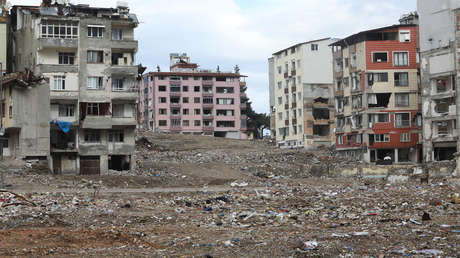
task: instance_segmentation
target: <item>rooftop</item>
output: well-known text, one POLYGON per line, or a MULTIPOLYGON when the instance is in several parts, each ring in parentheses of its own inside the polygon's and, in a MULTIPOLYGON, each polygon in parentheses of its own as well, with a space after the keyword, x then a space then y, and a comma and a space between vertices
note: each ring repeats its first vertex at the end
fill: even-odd
POLYGON ((277 55, 283 52, 292 48, 294 48, 302 45, 307 44, 323 41, 329 40, 334 38, 328 37, 328 38, 324 38, 310 41, 308 41, 300 43, 294 45, 284 49, 277 52, 273 53, 273 55, 277 55))

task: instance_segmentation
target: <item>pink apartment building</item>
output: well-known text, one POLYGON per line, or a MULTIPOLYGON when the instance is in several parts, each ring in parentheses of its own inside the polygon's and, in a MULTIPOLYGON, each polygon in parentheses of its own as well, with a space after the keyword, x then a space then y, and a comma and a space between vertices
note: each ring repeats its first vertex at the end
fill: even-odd
POLYGON ((248 99, 245 92, 246 86, 244 80, 246 76, 240 75, 238 71, 228 72, 213 71, 198 69, 198 65, 190 62, 190 58, 185 54, 170 54, 170 72, 151 72, 144 75, 139 88, 140 97, 139 104, 139 128, 160 132, 205 135, 238 139, 247 139, 247 119, 246 112, 248 99))

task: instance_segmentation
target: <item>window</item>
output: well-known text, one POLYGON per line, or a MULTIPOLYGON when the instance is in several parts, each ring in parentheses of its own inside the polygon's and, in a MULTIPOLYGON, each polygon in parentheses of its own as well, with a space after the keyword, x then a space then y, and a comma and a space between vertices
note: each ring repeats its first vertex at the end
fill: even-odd
POLYGON ((182 86, 182 91, 184 92, 188 92, 188 86, 182 86))
POLYGON ((280 66, 277 67, 278 71, 278 74, 281 74, 282 72, 282 67, 280 66))
POLYGON ((167 115, 167 109, 159 109, 159 114, 162 115, 167 115))
POLYGON ((395 127, 400 127, 398 128, 405 127, 410 127, 410 113, 396 113, 395 116, 395 127))
POLYGON ((159 126, 167 126, 167 120, 159 120, 159 126))
POLYGON ((374 80, 377 82, 388 82, 388 73, 374 73, 374 80))
POLYGON ((103 63, 103 51, 88 51, 87 54, 87 62, 90 63, 103 63))
POLYGON ((232 98, 218 98, 217 100, 217 104, 220 105, 233 105, 234 103, 234 99, 232 98))
POLYGON ((394 75, 395 86, 408 86, 408 72, 395 72, 394 75))
POLYGON ((84 133, 84 138, 85 142, 90 143, 99 143, 100 141, 100 131, 98 130, 85 130, 84 133))
POLYGON ((110 130, 108 136, 108 141, 111 142, 116 142, 120 143, 124 142, 124 131, 122 130, 110 130))
POLYGON ((184 114, 182 115, 189 115, 189 109, 183 109, 182 113, 184 114))
POLYGON ((190 78, 187 76, 182 76, 182 80, 188 80, 190 78))
POLYGON ((112 28, 112 40, 123 40, 123 30, 119 28, 112 28))
POLYGON ((70 104, 60 104, 59 107, 59 117, 73 117, 74 115, 74 105, 70 104))
POLYGON ((170 88, 170 92, 180 92, 181 91, 181 87, 179 86, 171 86, 170 88))
POLYGON ((194 120, 194 126, 201 126, 201 120, 194 120))
POLYGON ((374 136, 375 142, 389 142, 390 140, 390 135, 388 134, 375 134, 374 136))
POLYGON ((74 65, 75 57, 75 53, 70 53, 60 52, 59 55, 59 64, 74 65))
POLYGON ((166 86, 161 86, 160 84, 159 88, 159 92, 166 92, 166 86))
POLYGON ((201 78, 202 77, 196 76, 194 76, 194 80, 200 80, 201 78))
POLYGON ((394 66, 407 66, 409 65, 408 56, 408 52, 393 52, 393 62, 394 66))
POLYGON ((282 105, 283 101, 282 102, 282 97, 278 97, 278 104, 281 105, 282 105))
POLYGON ((87 83, 88 81, 87 88, 88 89, 98 90, 103 88, 103 77, 88 77, 87 83))
POLYGON ((159 100, 160 103, 167 103, 167 98, 165 97, 160 97, 159 100))
POLYGON ((349 66, 349 58, 345 58, 344 61, 344 66, 347 67, 349 66))
POLYGON ((40 37, 43 38, 55 38, 70 39, 74 39, 78 38, 78 22, 70 22, 68 21, 64 22, 52 21, 46 20, 48 21, 42 21, 44 22, 40 25, 41 29, 40 32, 40 37))
POLYGON ((182 123, 183 126, 187 126, 188 128, 189 124, 189 120, 183 120, 182 123))
POLYGON ((383 113, 381 114, 369 114, 369 122, 374 123, 388 123, 389 121, 389 113, 383 113))
POLYGON ((217 87, 216 90, 217 93, 234 93, 234 88, 232 87, 217 87))
POLYGON ((402 42, 409 42, 411 41, 410 36, 411 36, 410 34, 410 30, 403 30, 399 31, 399 41, 402 42))
POLYGON ((13 118, 13 108, 10 104, 9 109, 9 118, 13 118))
POLYGON ((189 98, 187 97, 183 97, 182 102, 183 103, 189 103, 189 98))
POLYGON ((386 52, 374 52, 373 54, 372 52, 373 58, 373 62, 376 63, 384 62, 388 62, 388 53, 386 52))
POLYGON ((343 136, 337 136, 337 144, 339 145, 343 145, 343 136))
POLYGON ((53 79, 53 90, 65 90, 65 81, 66 77, 64 76, 54 76, 53 79))
POLYGON ((357 134, 355 139, 355 143, 361 144, 362 142, 362 134, 357 134))
POLYGON ((194 86, 194 92, 200 92, 200 86, 194 86))
POLYGON ((280 112, 278 114, 278 120, 281 120, 279 121, 283 120, 283 114, 284 113, 280 112))
POLYGON ((94 26, 89 25, 91 26, 88 26, 88 37, 97 38, 102 38, 103 36, 104 30, 104 26, 98 26, 92 25, 94 26))
POLYGON ((203 104, 213 104, 213 98, 211 97, 207 97, 203 98, 203 104))
POLYGON ((200 103, 200 98, 199 97, 195 97, 194 99, 194 103, 200 103))
POLYGON ((311 44, 311 50, 314 51, 318 51, 319 47, 318 48, 318 44, 311 44))
POLYGON ((117 78, 113 78, 112 81, 112 91, 123 91, 125 90, 124 85, 124 79, 117 78))
POLYGON ((436 123, 438 124, 438 135, 448 135, 449 133, 449 128, 448 123, 447 121, 444 121, 436 123))
POLYGON ((401 133, 400 138, 400 142, 410 142, 410 133, 401 133))
POLYGON ((396 106, 402 107, 406 107, 409 106, 409 94, 407 93, 397 93, 395 94, 396 102, 396 106))
POLYGON ((201 113, 201 109, 194 109, 194 114, 196 115, 200 115, 201 113))
POLYGON ((98 116, 99 114, 99 107, 98 103, 88 103, 87 106, 87 114, 89 115, 93 115, 98 116))

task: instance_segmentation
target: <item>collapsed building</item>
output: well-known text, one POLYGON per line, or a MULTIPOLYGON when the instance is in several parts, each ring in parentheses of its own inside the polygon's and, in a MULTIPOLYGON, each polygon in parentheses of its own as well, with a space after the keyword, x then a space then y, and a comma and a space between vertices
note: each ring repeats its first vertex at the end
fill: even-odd
POLYGON ((422 85, 424 128, 423 126, 424 144, 424 161, 428 162, 454 159, 454 155, 458 150, 459 124, 458 114, 460 114, 459 92, 458 85, 459 67, 458 54, 460 50, 460 40, 459 36, 460 28, 460 2, 448 0, 430 1, 418 0, 418 11, 420 15, 420 43, 421 65, 421 79, 422 85))
POLYGON ((418 52, 418 27, 415 14, 411 19, 401 19, 401 24, 360 32, 332 44, 333 48, 334 68, 334 89, 336 112, 336 150, 346 155, 353 156, 366 162, 377 162, 389 158, 394 162, 420 162, 422 157, 421 116, 419 102, 420 97, 418 71, 419 65, 418 52))
MULTIPOLYGON (((28 69, 38 76, 43 76, 49 83, 48 93, 38 91, 31 102, 44 101, 31 114, 25 113, 24 119, 28 120, 36 114, 48 111, 47 125, 43 126, 43 121, 36 127, 48 131, 49 165, 53 173, 92 174, 105 174, 110 170, 131 170, 134 166, 133 154, 135 149, 136 108, 138 96, 136 80, 139 68, 134 64, 138 43, 134 38, 134 29, 139 24, 136 15, 130 13, 126 3, 119 2, 117 8, 94 8, 87 5, 73 5, 63 1, 43 1, 42 6, 14 6, 11 11, 12 43, 12 62, 13 72, 24 72, 28 69)), ((29 103, 17 101, 15 104, 27 106, 29 103)))
POLYGON ((334 110, 332 64, 332 56, 330 44, 336 41, 336 39, 326 38, 297 44, 277 52, 269 59, 270 119, 272 134, 276 140, 277 146, 284 148, 301 148, 312 149, 322 146, 330 146, 334 144, 334 110))

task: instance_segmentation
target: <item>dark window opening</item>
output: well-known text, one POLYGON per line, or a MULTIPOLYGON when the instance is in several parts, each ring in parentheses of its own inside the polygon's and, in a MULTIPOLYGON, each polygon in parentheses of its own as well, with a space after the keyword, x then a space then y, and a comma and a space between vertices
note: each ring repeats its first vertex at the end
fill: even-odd
POLYGON ((226 77, 216 77, 216 81, 225 82, 226 81, 226 77))
POLYGON ((162 92, 166 92, 166 86, 159 86, 159 91, 162 92))
POLYGON ((317 103, 328 104, 329 100, 328 98, 323 98, 322 97, 314 99, 314 103, 317 103))
POLYGON ((388 53, 384 52, 375 52, 377 53, 373 53, 373 62, 388 62, 388 53))
POLYGON ((170 103, 172 103, 179 104, 180 102, 180 97, 171 97, 170 99, 170 103))
POLYGON ((388 107, 389 101, 390 101, 391 93, 382 93, 378 94, 369 94, 368 97, 368 105, 370 108, 373 107, 388 107))
POLYGON ((457 148, 455 147, 445 147, 443 148, 435 148, 434 151, 435 160, 437 161, 452 160, 456 157, 453 155, 457 152, 457 148))
POLYGON ((313 116, 315 120, 329 120, 330 118, 330 113, 329 109, 320 109, 316 108, 314 109, 313 110, 313 116))
POLYGON ((410 149, 408 148, 404 148, 406 149, 398 149, 398 162, 410 162, 410 149))
POLYGON ((326 137, 330 135, 330 126, 328 125, 314 125, 313 128, 313 134, 316 136, 326 137))
POLYGON ((368 33, 366 36, 367 40, 373 41, 388 40, 398 40, 398 32, 377 32, 373 33, 368 33))
POLYGON ((217 93, 234 93, 234 88, 232 87, 217 87, 216 90, 217 93))
POLYGON ((58 131, 53 131, 51 135, 50 134, 50 139, 51 147, 56 149, 65 150, 70 149, 74 149, 76 145, 75 146, 75 142, 76 136, 75 131, 71 130, 66 134, 60 130, 58 131))
POLYGON ((130 170, 131 157, 129 156, 125 156, 111 155, 113 156, 109 156, 108 164, 109 168, 109 170, 121 171, 125 171, 130 170))

